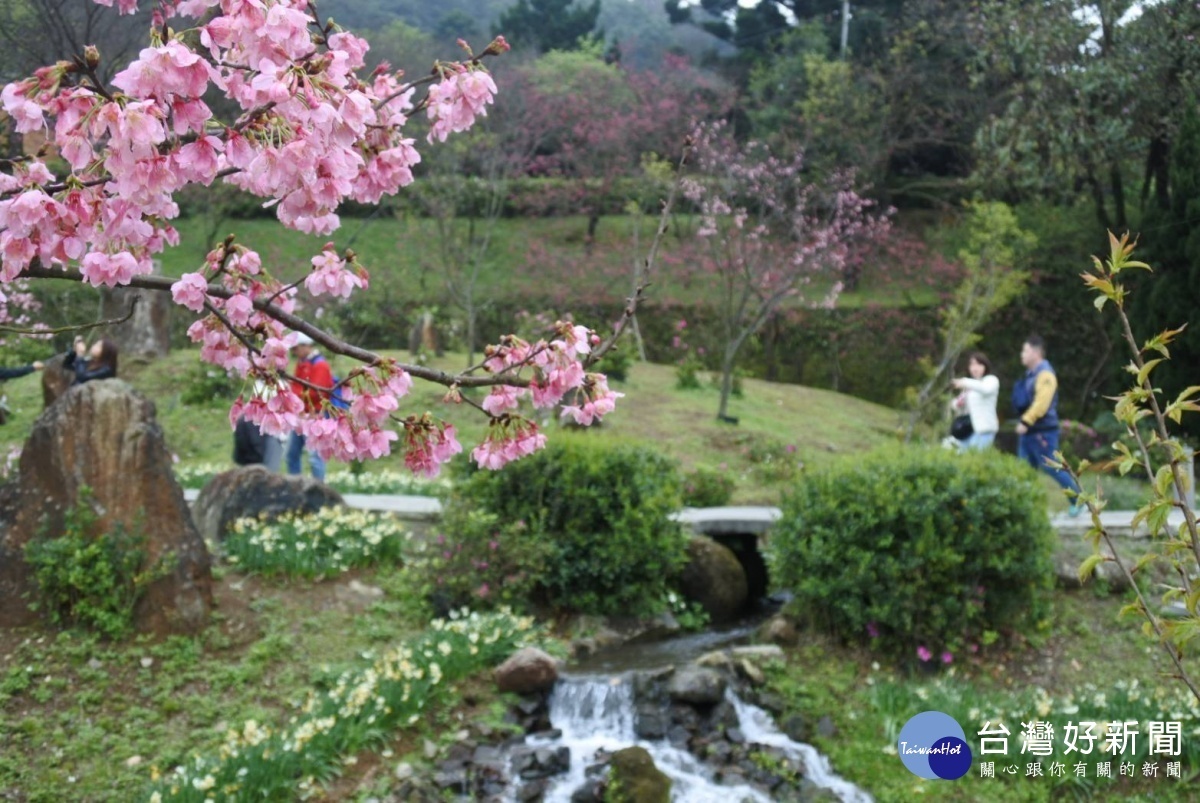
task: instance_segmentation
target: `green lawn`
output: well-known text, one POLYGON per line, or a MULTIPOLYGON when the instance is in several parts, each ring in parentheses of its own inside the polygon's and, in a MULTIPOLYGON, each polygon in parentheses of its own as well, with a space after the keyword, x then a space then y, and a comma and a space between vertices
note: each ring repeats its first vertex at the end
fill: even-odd
MULTIPOLYGON (((236 234, 237 241, 259 252, 267 269, 290 282, 302 277, 326 242, 333 242, 339 251, 351 246, 372 277, 373 286, 402 287, 407 295, 432 302, 443 297, 443 277, 447 264, 438 247, 442 236, 433 220, 384 216, 373 219, 343 218, 342 227, 330 237, 315 237, 281 227, 274 219, 226 220, 213 230, 202 216, 194 216, 176 221, 182 244, 163 253, 164 273, 173 276, 199 269, 210 246, 207 238, 215 230, 218 242, 229 234, 236 234)), ((656 221, 628 216, 603 217, 591 253, 584 250, 587 217, 507 218, 497 220, 479 281, 481 297, 509 298, 526 295, 529 287, 545 291, 547 269, 563 301, 584 298, 607 300, 624 298, 630 287, 630 266, 645 254, 656 221)), ((903 305, 936 303, 936 294, 929 288, 900 289, 885 281, 886 267, 867 272, 857 292, 841 295, 838 306, 857 307, 866 304, 903 305)), ((689 303, 704 299, 706 282, 685 279, 671 259, 680 243, 673 227, 663 242, 663 256, 654 279, 651 297, 689 303)), ((819 297, 824 291, 813 288, 808 296, 819 297)))
MULTIPOLYGON (((836 771, 871 792, 878 803, 906 803, 913 800, 953 803, 980 801, 1023 803, 1064 800, 1194 801, 1200 751, 1200 704, 1171 676, 1168 659, 1153 641, 1143 636, 1136 618, 1118 619, 1118 611, 1130 598, 1101 596, 1085 591, 1054 593, 1052 613, 1042 629, 1005 648, 994 648, 982 656, 957 656, 951 670, 912 674, 879 661, 866 650, 845 647, 821 633, 803 633, 801 646, 787 651, 786 659, 769 671, 769 688, 784 700, 788 715, 799 714, 811 723, 826 715, 832 719, 836 732, 830 737, 813 736, 813 744, 829 756, 836 771), (1069 721, 1147 719, 1182 720, 1184 730, 1182 780, 1161 777, 1114 784, 1095 780, 1094 762, 1109 756, 1063 755, 1063 726, 1069 721), (976 754, 971 773, 956 782, 926 781, 907 772, 896 755, 897 733, 908 719, 926 709, 950 714, 962 725, 976 754), (1012 735, 1006 762, 1021 765, 1017 778, 980 778, 977 735, 987 720, 1003 722, 1012 735), (1045 778, 1025 778, 1027 764, 1039 758, 1020 754, 1022 723, 1040 717, 1056 727, 1054 756, 1042 759, 1045 778), (1073 780, 1075 761, 1092 761, 1087 784, 1073 780), (1049 766, 1055 759, 1067 765, 1066 778, 1050 779, 1049 766), (1173 703, 1157 701, 1155 694, 1165 694, 1173 703)), ((1140 777, 1144 756, 1136 763, 1140 777)))
MULTIPOLYGON (((889 409, 834 392, 747 379, 743 397, 732 399, 730 414, 741 419, 736 427, 716 421, 718 394, 710 385, 698 390, 676 390, 673 366, 634 364, 628 381, 613 385, 627 396, 594 435, 651 445, 678 460, 686 470, 700 465, 730 471, 738 482, 735 500, 745 503, 773 503, 798 466, 819 466, 835 455, 873 448, 892 439, 899 416, 889 409)), ((167 358, 148 364, 123 363, 121 375, 154 402, 171 451, 186 465, 230 462, 232 447, 227 403, 193 406, 182 403, 181 395, 198 368, 198 352, 178 350, 167 358)), ((452 407, 441 401, 445 390, 419 382, 403 413, 421 413, 428 410, 456 424, 467 449, 485 436, 486 418, 468 406, 452 407)), ((41 409, 40 378, 35 375, 8 382, 4 389, 15 415, 0 432, 0 450, 20 446, 41 409)), ((451 354, 431 364, 452 371, 465 365, 465 355, 451 354)), ((401 468, 402 456, 380 461, 380 467, 401 468)), ((343 375, 351 366, 347 360, 334 361, 335 371, 343 375)), ((393 355, 405 360, 408 354, 397 352, 393 355)), ((558 425, 550 422, 551 437, 558 425)))

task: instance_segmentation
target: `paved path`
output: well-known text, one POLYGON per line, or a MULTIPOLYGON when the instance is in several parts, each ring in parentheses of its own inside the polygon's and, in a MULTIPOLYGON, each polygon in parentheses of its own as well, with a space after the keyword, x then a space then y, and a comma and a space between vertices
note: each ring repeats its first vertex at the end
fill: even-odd
MULTIPOLYGON (((441 516, 442 508, 440 501, 432 497, 408 495, 385 495, 343 494, 343 498, 349 507, 360 509, 392 513, 401 519, 421 521, 435 520, 441 516)), ((199 489, 184 489, 184 496, 189 503, 194 502, 199 495, 199 489)))
MULTIPOLYGON (((671 517, 700 533, 712 535, 747 534, 762 534, 781 516, 780 508, 763 506, 732 506, 711 508, 685 508, 671 517)), ((392 513, 403 519, 422 521, 435 520, 441 516, 442 506, 438 499, 426 496, 343 494, 347 505, 354 508, 392 513)), ((1125 537, 1144 538, 1148 535, 1144 523, 1135 530, 1132 526, 1134 511, 1106 511, 1101 514, 1101 521, 1112 535, 1125 537)), ((1052 526, 1063 537, 1082 537, 1091 526, 1090 517, 1084 514, 1072 519, 1064 512, 1051 517, 1052 526)), ((1176 531, 1184 522, 1181 511, 1173 511, 1168 520, 1169 527, 1176 531)), ((184 489, 185 498, 191 503, 200 493, 194 489, 184 489)))
MULTIPOLYGON (((1147 538, 1149 533, 1144 523, 1140 523, 1136 529, 1132 525, 1135 511, 1105 511, 1100 514, 1101 523, 1110 535, 1137 538, 1147 538)), ((1090 516, 1082 512, 1078 517, 1072 518, 1065 513, 1060 513, 1050 519, 1052 524, 1061 537, 1082 537, 1092 526, 1090 516)), ((1184 522, 1183 511, 1173 510, 1168 517, 1167 528, 1175 533, 1184 522)))

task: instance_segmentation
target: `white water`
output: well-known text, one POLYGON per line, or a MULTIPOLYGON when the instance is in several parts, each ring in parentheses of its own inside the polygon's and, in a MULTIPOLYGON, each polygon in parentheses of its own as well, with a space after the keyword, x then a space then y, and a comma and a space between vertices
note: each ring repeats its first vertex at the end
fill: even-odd
MULTIPOLYGON (((709 768, 685 750, 673 747, 665 740, 644 741, 635 735, 633 688, 631 678, 618 676, 609 678, 579 677, 560 679, 550 699, 550 722, 563 733, 559 739, 528 739, 526 743, 536 746, 567 746, 571 752, 570 773, 554 779, 545 796, 546 803, 569 803, 571 794, 586 782, 586 767, 595 763, 595 754, 601 749, 611 752, 628 746, 641 746, 650 753, 656 766, 672 779, 672 800, 682 803, 773 803, 764 793, 746 785, 729 786, 716 783, 709 768)), ((845 803, 872 803, 871 796, 835 774, 826 758, 811 746, 793 741, 777 730, 766 712, 741 700, 730 690, 726 695, 737 714, 740 728, 749 742, 778 748, 802 764, 805 778, 817 786, 829 789, 845 803)))

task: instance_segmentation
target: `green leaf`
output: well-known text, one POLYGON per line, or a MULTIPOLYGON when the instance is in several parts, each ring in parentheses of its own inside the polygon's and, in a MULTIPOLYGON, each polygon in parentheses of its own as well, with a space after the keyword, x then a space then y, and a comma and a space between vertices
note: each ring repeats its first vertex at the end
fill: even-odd
POLYGON ((1156 358, 1145 363, 1137 373, 1137 384, 1142 387, 1147 383, 1148 377, 1157 365, 1164 361, 1163 358, 1156 358))
POLYGON ((1140 557, 1130 571, 1130 573, 1135 575, 1145 567, 1158 559, 1160 555, 1151 551, 1140 557))

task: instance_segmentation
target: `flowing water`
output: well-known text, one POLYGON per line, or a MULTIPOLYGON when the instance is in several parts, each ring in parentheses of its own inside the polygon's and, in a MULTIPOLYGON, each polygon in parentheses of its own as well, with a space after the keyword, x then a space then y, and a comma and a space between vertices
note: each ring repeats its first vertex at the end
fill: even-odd
MULTIPOLYGON (((710 768, 686 751, 672 746, 665 740, 640 740, 635 733, 635 712, 632 675, 575 675, 561 678, 550 699, 550 720, 554 728, 562 730, 559 739, 531 738, 526 741, 533 746, 568 746, 572 755, 569 773, 556 779, 546 792, 545 803, 569 803, 572 793, 586 782, 586 767, 593 764, 597 750, 613 751, 634 745, 643 747, 650 753, 657 767, 672 779, 672 799, 681 803, 771 803, 771 797, 747 785, 733 786, 717 784, 710 768)), ((748 742, 775 747, 803 765, 805 778, 814 785, 829 790, 846 803, 871 803, 871 796, 834 773, 827 759, 811 746, 793 741, 779 731, 765 711, 738 698, 731 690, 726 696, 736 712, 739 725, 748 742)))

